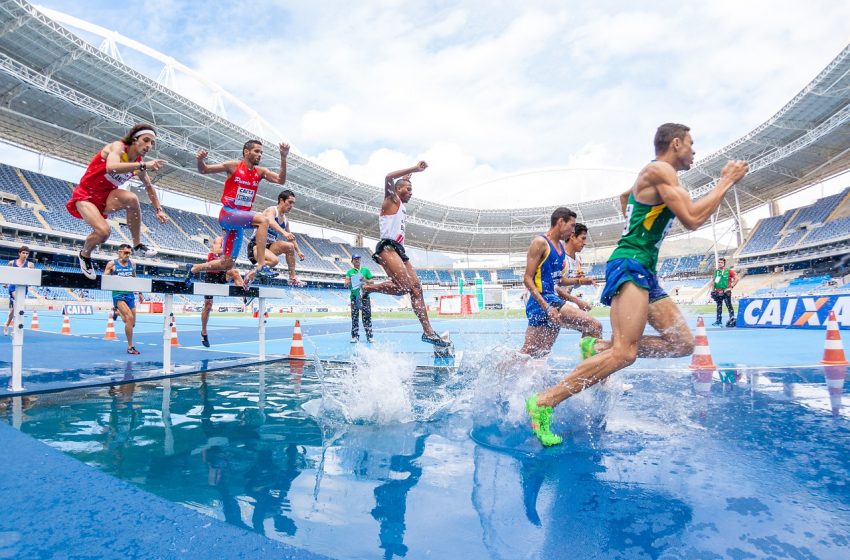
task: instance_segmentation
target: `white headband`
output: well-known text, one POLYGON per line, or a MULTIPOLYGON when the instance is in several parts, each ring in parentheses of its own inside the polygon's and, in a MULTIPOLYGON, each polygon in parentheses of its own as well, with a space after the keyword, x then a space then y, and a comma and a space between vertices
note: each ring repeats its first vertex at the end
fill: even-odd
POLYGON ((147 129, 142 129, 135 133, 131 138, 136 139, 141 136, 146 134, 150 134, 156 138, 156 133, 151 129, 149 129, 145 128, 147 129))

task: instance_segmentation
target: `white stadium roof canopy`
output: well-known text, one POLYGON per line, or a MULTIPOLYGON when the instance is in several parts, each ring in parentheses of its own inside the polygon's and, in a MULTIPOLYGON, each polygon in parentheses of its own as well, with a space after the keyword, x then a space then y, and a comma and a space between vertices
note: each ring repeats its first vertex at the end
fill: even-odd
MULTIPOLYGON (((194 155, 201 148, 210 150, 210 162, 241 158, 242 143, 256 134, 184 97, 84 41, 23 0, 0 1, 0 135, 3 141, 84 166, 101 145, 120 137, 136 122, 152 122, 158 127, 158 156, 174 163, 153 177, 160 188, 217 203, 221 190, 221 179, 197 174, 194 155)), ((765 123, 717 152, 698 161, 680 178, 696 199, 712 189, 727 159, 749 159, 751 172, 736 189, 741 213, 850 169, 850 49, 849 45, 804 89, 765 123)), ((408 205, 407 244, 431 250, 467 253, 499 253, 524 251, 532 234, 545 230, 553 207, 483 210, 451 206, 414 199, 408 205)), ((288 184, 300 197, 293 218, 302 222, 377 238, 377 216, 383 195, 383 188, 354 181, 294 154, 289 159, 288 184)), ((579 213, 578 220, 590 226, 592 247, 606 247, 616 243, 623 225, 617 198, 607 198, 575 204, 563 201, 579 213)), ((279 187, 265 183, 259 194, 259 205, 275 201, 279 187)), ((728 197, 717 218, 721 220, 736 216, 736 199, 728 197)))

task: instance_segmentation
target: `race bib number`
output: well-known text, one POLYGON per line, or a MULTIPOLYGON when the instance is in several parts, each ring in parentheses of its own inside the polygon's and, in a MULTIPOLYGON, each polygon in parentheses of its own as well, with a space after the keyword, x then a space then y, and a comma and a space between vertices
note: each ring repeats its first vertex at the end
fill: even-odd
POLYGON ((235 200, 236 205, 241 206, 251 207, 253 203, 255 192, 257 192, 252 189, 242 187, 238 187, 236 195, 235 200))

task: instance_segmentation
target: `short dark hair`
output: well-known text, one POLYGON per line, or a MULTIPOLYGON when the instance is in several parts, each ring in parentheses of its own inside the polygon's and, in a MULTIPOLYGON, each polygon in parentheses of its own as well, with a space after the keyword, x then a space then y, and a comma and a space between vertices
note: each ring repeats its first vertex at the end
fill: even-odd
POLYGON ((669 147, 671 142, 675 139, 683 140, 685 136, 690 130, 688 126, 676 123, 666 123, 659 126, 656 132, 654 140, 655 154, 659 155, 663 154, 669 147))
POLYGON ((146 123, 140 123, 133 126, 129 131, 120 141, 127 146, 131 145, 135 140, 134 136, 141 130, 149 129, 155 133, 155 129, 153 125, 146 123))
POLYGON ((279 195, 278 196, 278 202, 284 202, 290 198, 295 198, 295 194, 292 190, 288 189, 284 189, 286 190, 281 191, 279 195))
POLYGON ((577 217, 577 213, 565 207, 559 207, 552 213, 550 223, 551 226, 555 226, 560 218, 567 222, 572 218, 574 219, 577 217))
POLYGON ((24 252, 28 252, 29 254, 30 250, 29 247, 25 245, 22 245, 19 250, 19 253, 24 252))
POLYGON ((719 257, 718 260, 718 262, 722 261, 722 262, 726 263, 727 261, 725 257, 719 257))
POLYGON ((412 185, 411 179, 403 177, 399 179, 394 183, 394 187, 397 188, 402 184, 407 184, 412 185))
POLYGON ((574 227, 573 236, 577 237, 583 233, 587 233, 588 229, 586 225, 582 223, 576 223, 574 227))
POLYGON ((132 250, 132 248, 129 244, 125 243, 122 243, 118 248, 119 251, 124 250, 132 250))
POLYGON ((246 142, 243 146, 243 156, 246 151, 250 151, 255 145, 259 145, 262 146, 262 142, 260 140, 252 139, 246 142))

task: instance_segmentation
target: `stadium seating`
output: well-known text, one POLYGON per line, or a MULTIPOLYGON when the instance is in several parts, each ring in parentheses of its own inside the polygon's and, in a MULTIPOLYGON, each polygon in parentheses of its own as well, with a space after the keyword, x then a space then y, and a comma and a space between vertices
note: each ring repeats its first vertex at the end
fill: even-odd
POLYGON ((38 202, 24 184, 13 167, 4 164, 0 164, 0 191, 8 193, 19 197, 21 201, 34 204, 38 204, 38 202))
POLYGON ((24 208, 8 204, 0 204, 0 212, 7 223, 13 224, 30 226, 36 228, 42 229, 43 227, 42 223, 38 220, 31 208, 24 208))

